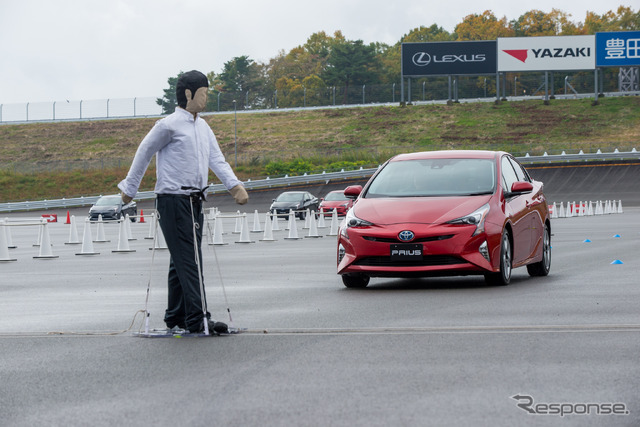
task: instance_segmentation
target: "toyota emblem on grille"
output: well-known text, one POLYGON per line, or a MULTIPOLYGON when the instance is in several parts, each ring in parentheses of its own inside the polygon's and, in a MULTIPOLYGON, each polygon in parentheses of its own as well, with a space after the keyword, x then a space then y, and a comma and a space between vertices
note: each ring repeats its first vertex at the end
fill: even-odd
POLYGON ((413 232, 408 230, 403 230, 405 231, 401 231, 398 235, 399 240, 407 242, 413 240, 415 236, 413 232))

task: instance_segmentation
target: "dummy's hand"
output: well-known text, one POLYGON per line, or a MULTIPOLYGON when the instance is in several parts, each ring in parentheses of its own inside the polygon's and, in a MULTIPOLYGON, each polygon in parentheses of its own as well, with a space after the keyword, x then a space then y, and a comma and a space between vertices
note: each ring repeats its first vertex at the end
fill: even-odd
POLYGON ((236 186, 229 190, 230 192, 237 204, 243 205, 247 203, 249 198, 249 197, 244 187, 240 184, 236 185, 236 186))
POLYGON ((129 196, 122 192, 121 195, 122 200, 125 205, 129 203, 133 200, 133 198, 129 196))

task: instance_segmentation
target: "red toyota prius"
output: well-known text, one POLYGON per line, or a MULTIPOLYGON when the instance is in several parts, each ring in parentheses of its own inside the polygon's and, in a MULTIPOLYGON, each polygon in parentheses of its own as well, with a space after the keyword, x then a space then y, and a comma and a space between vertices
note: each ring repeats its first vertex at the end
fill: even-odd
POLYGON ((337 271, 346 287, 367 287, 370 277, 401 277, 463 275, 483 275, 487 283, 495 285, 509 285, 513 268, 526 266, 530 276, 545 276, 549 274, 551 259, 551 237, 550 220, 542 183, 532 179, 523 166, 507 152, 459 150, 403 154, 391 158, 375 173, 364 187, 354 186, 345 188, 344 195, 356 199, 340 226, 338 240, 337 271))

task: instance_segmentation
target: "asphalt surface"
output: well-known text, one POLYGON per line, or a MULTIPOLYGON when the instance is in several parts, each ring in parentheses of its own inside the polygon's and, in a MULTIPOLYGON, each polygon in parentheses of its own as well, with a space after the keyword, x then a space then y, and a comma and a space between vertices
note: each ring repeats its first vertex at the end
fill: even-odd
MULTIPOLYGON (((149 306, 151 327, 161 327, 166 300, 167 251, 150 251, 149 224, 131 224, 133 253, 112 253, 117 246, 118 226, 105 224, 106 243, 93 243, 98 256, 77 256, 81 246, 67 244, 70 227, 61 222, 48 225, 55 259, 37 259, 37 226, 12 227, 12 240, 18 247, 8 253, 18 261, 0 263, 0 426, 63 425, 261 425, 336 425, 340 426, 439 425, 511 426, 515 425, 632 426, 640 424, 638 355, 640 351, 640 289, 636 275, 640 268, 640 207, 613 190, 607 198, 623 201, 623 214, 557 219, 552 220, 552 269, 547 278, 530 278, 523 268, 515 270, 511 286, 487 287, 481 277, 410 279, 374 278, 365 290, 346 289, 335 272, 335 237, 326 236, 330 228, 318 229, 324 237, 287 240, 287 230, 274 232, 275 242, 261 242, 262 233, 250 233, 255 243, 236 243, 235 219, 225 219, 224 246, 205 245, 204 260, 209 309, 218 320, 228 321, 228 307, 235 326, 247 328, 244 334, 208 338, 148 339, 133 336, 143 323, 138 311, 144 308, 147 285, 151 284, 149 306), (615 404, 621 415, 605 414, 615 404), (215 266, 219 265, 228 304, 215 266), (561 407, 565 416, 548 413, 561 407)), ((11 214, 12 219, 40 216, 34 212, 11 214)), ((576 194, 564 194, 557 200, 572 200, 576 194)), ((309 234, 298 222, 299 237, 309 234)), ((86 208, 72 211, 85 216, 86 208)), ((271 194, 260 196, 268 203, 271 194)))

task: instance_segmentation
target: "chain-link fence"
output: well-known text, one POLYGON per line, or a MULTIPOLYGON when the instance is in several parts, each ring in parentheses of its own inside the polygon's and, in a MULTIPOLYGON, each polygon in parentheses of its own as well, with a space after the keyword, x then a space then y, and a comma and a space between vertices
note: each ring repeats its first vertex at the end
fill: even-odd
MULTIPOLYGON (((301 108, 331 106, 397 103, 401 101, 401 83, 384 85, 367 85, 333 86, 318 88, 298 88, 290 90, 271 90, 236 92, 210 92, 206 112, 221 112, 239 110, 258 110, 284 108, 301 108)), ((15 104, 0 104, 0 123, 92 119, 159 116, 166 113, 154 97, 137 98, 46 102, 15 104)), ((405 84, 405 102, 459 99, 496 98, 496 76, 452 76, 411 79, 409 84, 405 84)), ((552 95, 583 96, 594 95, 595 80, 593 71, 549 73, 548 88, 552 95)), ((545 72, 531 72, 527 73, 504 73, 501 77, 501 96, 512 97, 543 96, 545 88, 545 72)), ((620 90, 619 71, 616 67, 600 70, 598 87, 600 92, 616 92, 620 90)))

